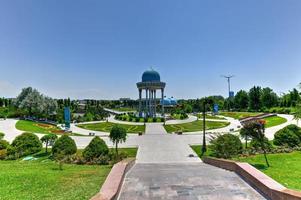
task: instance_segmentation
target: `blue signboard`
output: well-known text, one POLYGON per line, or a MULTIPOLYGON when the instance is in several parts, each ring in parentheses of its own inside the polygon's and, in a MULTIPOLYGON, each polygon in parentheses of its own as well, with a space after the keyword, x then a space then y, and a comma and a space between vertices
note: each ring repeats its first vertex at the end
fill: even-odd
POLYGON ((70 108, 69 107, 65 107, 64 110, 64 115, 65 123, 65 127, 69 129, 70 128, 71 116, 70 108))
POLYGON ((219 108, 218 104, 214 104, 213 109, 214 114, 217 114, 219 110, 219 108))
POLYGON ((234 92, 232 91, 229 92, 229 97, 232 98, 230 97, 234 97, 234 92))

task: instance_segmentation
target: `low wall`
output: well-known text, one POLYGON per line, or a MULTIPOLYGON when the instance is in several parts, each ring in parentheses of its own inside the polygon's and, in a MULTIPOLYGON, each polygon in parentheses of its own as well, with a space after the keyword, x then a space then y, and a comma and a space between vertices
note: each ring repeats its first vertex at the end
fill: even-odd
POLYGON ((90 199, 91 200, 112 200, 116 199, 122 185, 124 177, 127 171, 134 165, 135 161, 134 159, 126 159, 114 165, 106 180, 102 186, 100 192, 90 199))
POLYGON ((206 157, 207 158, 203 158, 203 162, 211 165, 231 171, 235 172, 239 175, 252 186, 254 187, 267 197, 273 200, 301 200, 301 192, 296 191, 288 189, 271 178, 255 168, 247 163, 243 163, 221 159, 210 158, 206 157))

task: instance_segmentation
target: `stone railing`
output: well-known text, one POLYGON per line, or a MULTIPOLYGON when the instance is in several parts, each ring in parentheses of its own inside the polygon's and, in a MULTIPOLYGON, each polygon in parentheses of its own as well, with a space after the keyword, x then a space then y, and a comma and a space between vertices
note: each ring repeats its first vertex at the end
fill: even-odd
POLYGON ((126 159, 114 165, 106 180, 102 186, 100 192, 90 199, 91 200, 112 200, 117 199, 117 197, 121 188, 125 175, 130 168, 134 165, 135 161, 134 159, 126 159))
POLYGON ((267 197, 273 200, 301 200, 301 192, 296 191, 288 189, 268 176, 263 173, 247 163, 244 163, 226 160, 206 157, 207 158, 203 158, 203 162, 208 164, 234 172, 243 178, 247 182, 252 186, 258 190, 267 197))

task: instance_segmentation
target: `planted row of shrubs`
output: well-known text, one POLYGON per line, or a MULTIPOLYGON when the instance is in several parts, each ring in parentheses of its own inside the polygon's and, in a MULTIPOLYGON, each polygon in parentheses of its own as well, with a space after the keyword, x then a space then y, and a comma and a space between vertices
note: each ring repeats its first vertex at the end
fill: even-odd
POLYGON ((262 143, 257 140, 252 139, 250 143, 248 148, 243 149, 241 141, 239 137, 235 135, 229 134, 220 135, 212 140, 211 143, 212 156, 220 158, 226 158, 226 159, 234 157, 241 155, 244 156, 253 155, 259 153, 264 153, 263 149, 268 153, 287 153, 292 152, 297 150, 300 151, 301 149, 301 128, 295 125, 289 125, 275 133, 273 144, 277 146, 273 146, 271 141, 269 141, 265 136, 262 143))
POLYGON ((115 116, 116 121, 117 120, 133 122, 164 122, 164 118, 159 118, 161 117, 155 118, 148 118, 150 117, 144 118, 138 117, 131 113, 129 114, 119 114, 115 116))
POLYGON ((114 163, 128 156, 125 154, 119 154, 118 157, 112 152, 111 152, 106 144, 101 138, 97 136, 93 138, 87 147, 83 150, 82 154, 77 154, 77 147, 75 142, 70 136, 64 135, 59 138, 53 134, 46 135, 40 139, 33 133, 26 132, 18 136, 17 136, 11 144, 4 140, 3 139, 4 134, 0 134, 0 159, 14 160, 23 157, 30 155, 36 154, 42 150, 42 143, 46 143, 46 153, 48 146, 52 146, 52 158, 60 163, 60 167, 63 163, 86 164, 108 164, 112 161, 114 163))

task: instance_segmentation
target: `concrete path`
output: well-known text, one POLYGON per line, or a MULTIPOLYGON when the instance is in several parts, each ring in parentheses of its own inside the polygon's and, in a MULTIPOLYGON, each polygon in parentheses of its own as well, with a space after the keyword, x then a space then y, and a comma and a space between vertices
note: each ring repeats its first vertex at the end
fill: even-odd
POLYGON ((191 164, 142 164, 138 163, 127 174, 118 199, 121 200, 157 200, 161 199, 172 200, 202 200, 200 199, 209 200, 261 200, 265 198, 249 185, 245 182, 235 173, 211 166, 203 163, 191 164))

